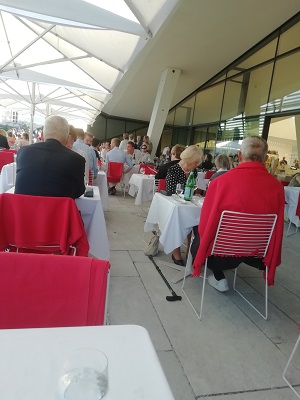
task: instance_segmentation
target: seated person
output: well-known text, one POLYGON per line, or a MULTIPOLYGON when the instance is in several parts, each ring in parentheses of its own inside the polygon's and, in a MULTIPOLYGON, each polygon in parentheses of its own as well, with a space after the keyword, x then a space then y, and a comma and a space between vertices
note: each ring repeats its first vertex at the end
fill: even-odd
POLYGON ((295 174, 291 180, 288 185, 290 187, 300 187, 300 173, 296 173, 298 174, 295 174))
MULTIPOLYGON (((166 178, 166 190, 172 193, 176 193, 176 187, 179 183, 185 186, 188 176, 193 169, 195 180, 197 177, 197 172, 195 168, 198 166, 202 158, 202 151, 199 147, 195 145, 191 145, 184 150, 180 155, 180 161, 176 164, 170 167, 168 170, 166 178)), ((183 266, 184 265, 183 261, 181 257, 180 247, 173 250, 172 255, 172 259, 175 264, 183 266)), ((190 238, 189 236, 188 242, 190 238)))
POLYGON ((69 134, 69 125, 65 118, 58 116, 51 116, 46 119, 43 133, 45 142, 39 142, 23 147, 18 151, 17 160, 17 167, 15 193, 21 194, 41 196, 70 197, 74 199, 81 196, 85 191, 84 179, 85 165, 85 159, 80 155, 66 147, 69 134))
POLYGON ((217 171, 217 172, 212 175, 210 179, 210 181, 214 180, 215 179, 223 174, 227 172, 231 169, 230 162, 230 160, 228 156, 224 154, 219 154, 215 159, 215 164, 217 171))
POLYGON ((141 147, 141 152, 142 152, 141 154, 140 163, 150 163, 151 161, 151 156, 148 152, 148 149, 146 144, 144 142, 141 147))
POLYGON ((167 173, 169 168, 174 165, 178 163, 179 163, 181 153, 185 150, 185 146, 178 144, 177 144, 172 148, 171 153, 171 161, 167 163, 162 165, 159 169, 155 176, 155 179, 166 179, 167 173))
POLYGON ((201 211, 199 227, 200 243, 194 262, 194 277, 199 275, 208 255, 208 267, 214 273, 208 277, 208 283, 219 291, 224 292, 229 290, 228 283, 223 271, 229 269, 235 268, 242 262, 260 269, 265 269, 265 265, 269 266, 268 277, 268 284, 273 286, 276 267, 281 264, 281 253, 284 218, 284 208, 285 200, 283 187, 281 183, 268 172, 264 165, 267 156, 268 146, 266 141, 258 136, 249 136, 243 140, 239 154, 239 165, 222 176, 212 181, 207 192, 201 211), (266 257, 263 260, 255 257, 225 257, 209 256, 217 229, 221 214, 225 210, 259 214, 277 214, 277 221, 266 257))
MULTIPOLYGON (((117 138, 113 138, 111 141, 111 149, 106 155, 106 163, 113 162, 117 162, 122 163, 124 164, 123 169, 123 173, 127 173, 132 169, 133 165, 132 161, 127 153, 119 148, 121 140, 117 138)), ((108 193, 112 195, 116 195, 116 191, 115 184, 111 183, 109 183, 109 189, 108 193)))
POLYGON ((199 166, 200 169, 207 170, 211 170, 214 166, 212 159, 213 159, 212 154, 208 153, 207 153, 204 158, 204 160, 199 166))
POLYGON ((10 149, 6 135, 6 132, 2 129, 0 129, 0 150, 1 148, 4 149, 10 149))
POLYGON ((139 164, 142 157, 141 151, 139 149, 135 149, 135 145, 133 141, 128 141, 127 145, 126 146, 126 152, 134 165, 139 164))

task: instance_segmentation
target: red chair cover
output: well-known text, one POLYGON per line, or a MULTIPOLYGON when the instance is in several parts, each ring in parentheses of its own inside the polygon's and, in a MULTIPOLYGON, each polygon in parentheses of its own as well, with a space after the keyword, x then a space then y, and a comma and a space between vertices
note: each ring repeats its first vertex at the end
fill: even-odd
POLYGON ((206 171, 204 178, 205 179, 209 179, 213 176, 212 175, 216 173, 216 171, 206 171))
POLYGON ((26 195, 4 193, 0 195, 0 212, 1 218, 0 241, 0 251, 4 251, 10 243, 20 248, 33 248, 38 246, 57 245, 63 254, 68 254, 70 244, 76 246, 78 256, 88 256, 89 246, 81 217, 74 199, 63 197, 32 196, 26 195))
POLYGON ((158 182, 158 187, 157 192, 160 192, 162 190, 166 190, 166 179, 159 179, 158 182))
POLYGON ((284 187, 289 185, 290 182, 288 181, 280 181, 281 183, 284 187))
POLYGON ((108 262, 91 258, 33 254, 9 253, 0 253, 0 329, 32 328, 101 325, 105 320, 105 311, 108 271, 110 266, 108 262))
POLYGON ((112 183, 117 183, 121 180, 123 172, 123 163, 117 162, 108 162, 107 173, 107 182, 112 183))
POLYGON ((300 194, 299 192, 298 201, 298 202, 296 210, 296 215, 299 219, 300 217, 300 194))
POLYGON ((151 165, 144 164, 140 164, 139 172, 140 174, 140 168, 144 168, 145 170, 145 174, 148 175, 152 175, 157 173, 158 171, 151 165))
POLYGON ((0 174, 4 165, 12 163, 14 160, 14 154, 17 152, 13 150, 3 150, 1 151, 0 152, 0 174))

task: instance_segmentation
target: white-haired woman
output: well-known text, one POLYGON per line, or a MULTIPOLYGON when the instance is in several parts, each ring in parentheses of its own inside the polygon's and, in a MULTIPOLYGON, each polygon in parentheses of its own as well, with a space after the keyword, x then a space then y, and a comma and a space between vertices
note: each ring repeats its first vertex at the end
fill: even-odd
MULTIPOLYGON (((176 193, 176 187, 179 183, 185 186, 188 177, 190 173, 190 171, 194 171, 194 176, 196 180, 197 174, 196 167, 200 164, 203 155, 202 151, 199 147, 195 145, 191 145, 183 151, 180 155, 180 161, 176 164, 168 169, 166 180, 166 190, 172 193, 176 193)), ((175 264, 183 266, 184 263, 181 257, 180 247, 173 250, 172 255, 172 259, 175 264)), ((191 239, 189 234, 188 241, 191 239)))

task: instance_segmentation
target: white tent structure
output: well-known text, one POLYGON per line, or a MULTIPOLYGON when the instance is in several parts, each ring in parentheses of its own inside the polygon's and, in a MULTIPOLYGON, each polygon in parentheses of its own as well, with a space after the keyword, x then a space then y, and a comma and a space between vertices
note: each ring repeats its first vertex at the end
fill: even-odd
POLYGON ((91 124, 107 101, 112 97, 114 89, 149 39, 153 37, 176 4, 178 0, 71 0, 44 2, 33 0, 0 0, 0 105, 6 109, 17 110, 19 114, 31 113, 32 125, 35 118, 55 114, 63 115, 68 119, 81 119, 91 124))

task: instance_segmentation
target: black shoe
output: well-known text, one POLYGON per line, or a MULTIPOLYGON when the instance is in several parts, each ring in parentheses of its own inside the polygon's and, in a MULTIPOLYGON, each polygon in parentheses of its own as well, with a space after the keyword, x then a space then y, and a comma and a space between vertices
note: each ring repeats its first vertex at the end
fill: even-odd
POLYGON ((175 258, 172 253, 172 259, 175 264, 180 266, 184 266, 184 263, 182 259, 180 260, 175 259, 175 258))
POLYGON ((109 187, 108 194, 113 195, 117 194, 116 193, 116 191, 115 187, 111 187, 110 189, 109 187))

